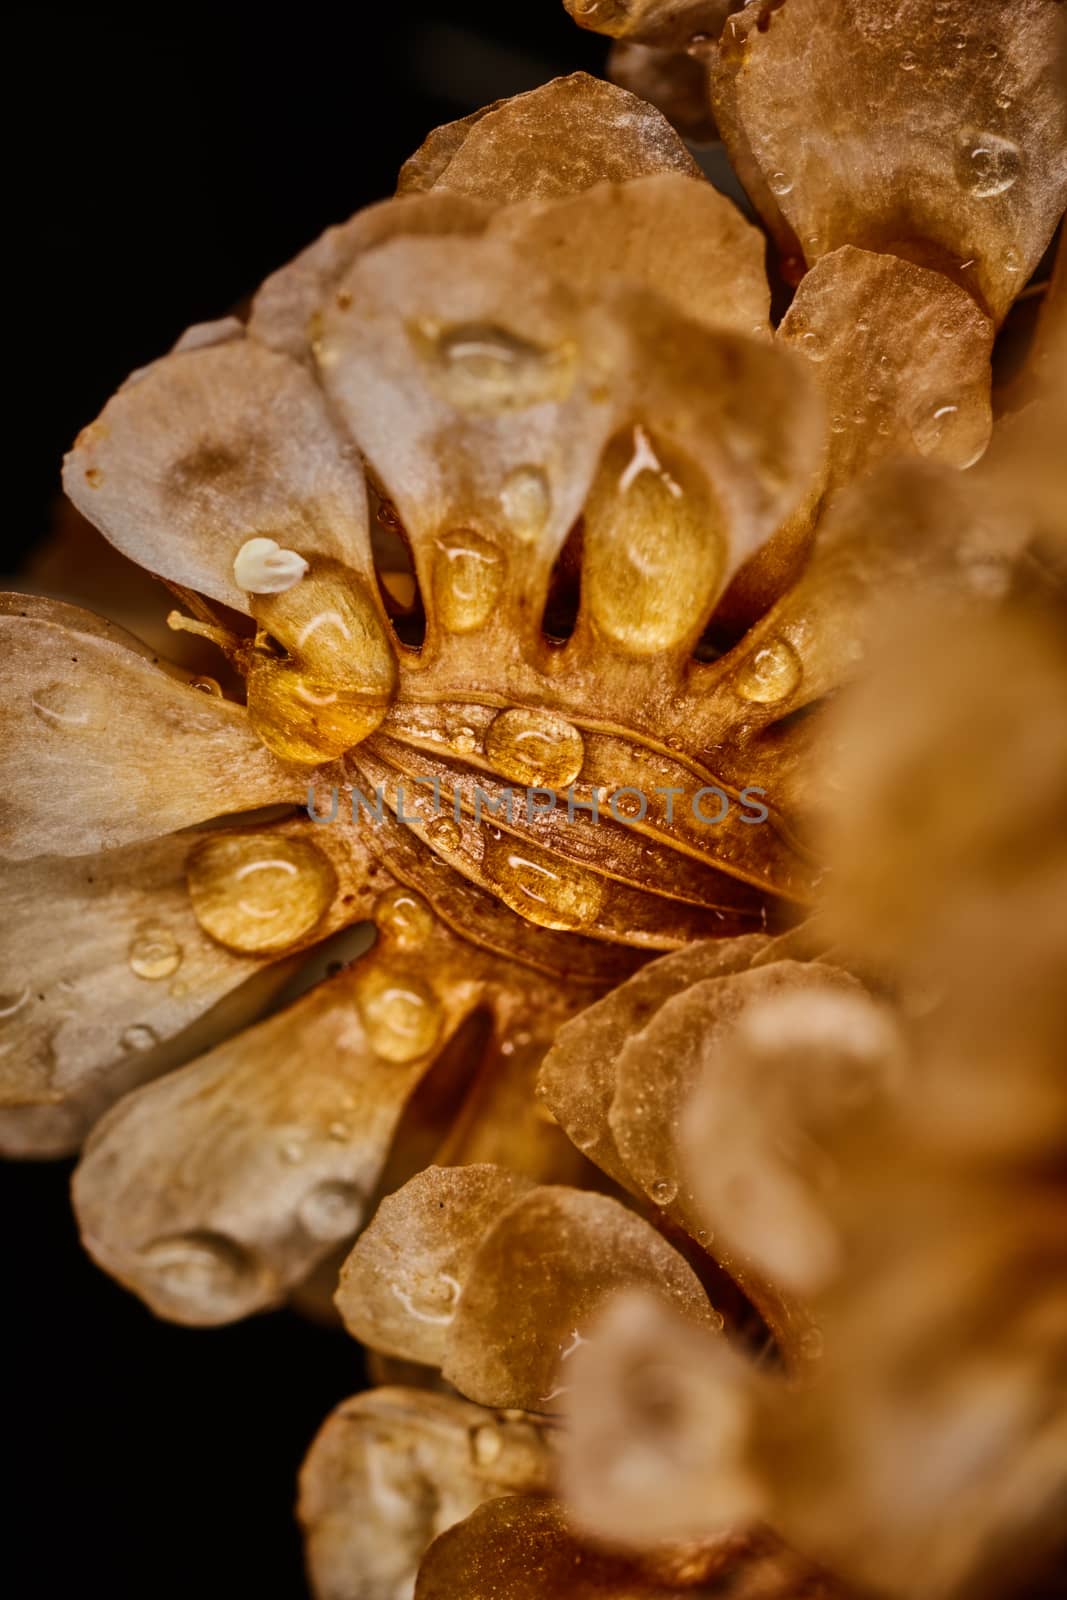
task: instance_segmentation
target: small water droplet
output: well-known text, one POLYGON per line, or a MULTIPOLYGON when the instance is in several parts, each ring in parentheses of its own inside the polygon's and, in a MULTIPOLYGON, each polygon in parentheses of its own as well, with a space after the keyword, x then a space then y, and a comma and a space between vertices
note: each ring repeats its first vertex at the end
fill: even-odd
POLYGON ((784 172, 779 170, 772 173, 769 179, 769 185, 773 193, 779 196, 785 196, 793 190, 793 180, 784 172))
POLYGON ((776 638, 758 648, 745 663, 736 680, 737 691, 744 699, 761 704, 776 704, 792 695, 801 681, 802 669, 800 660, 791 644, 785 638, 776 638))
POLYGON ((799 350, 809 359, 816 362, 823 362, 826 358, 826 349, 818 333, 809 329, 801 334, 797 342, 799 350))
POLYGON ((832 414, 830 422, 830 431, 838 436, 847 430, 847 422, 844 416, 839 413, 832 414))
POLYGON ((57 728, 94 728, 104 723, 102 697, 92 692, 87 685, 55 682, 33 693, 31 703, 34 713, 47 725, 57 728))
POLYGON ((503 583, 504 565, 501 552, 487 540, 466 528, 438 537, 433 570, 433 593, 436 621, 451 633, 464 634, 476 631, 485 625, 496 606, 503 583))
POLYGON ((136 976, 151 981, 164 979, 173 975, 182 963, 182 948, 172 932, 162 925, 147 925, 139 930, 130 945, 128 954, 130 968, 136 976))
POLYGON ((385 892, 375 904, 373 912, 374 920, 383 935, 395 943, 402 950, 416 949, 428 939, 434 927, 434 916, 425 900, 414 892, 402 887, 385 892))
POLYGON ((382 1059, 403 1065, 427 1053, 436 1044, 444 1024, 443 1010, 432 989, 422 979, 414 977, 383 962, 370 961, 358 971, 355 996, 358 1009, 371 1047, 382 1059))
POLYGON ((478 743, 477 735, 474 729, 465 725, 459 727, 450 734, 449 741, 453 748, 464 754, 471 754, 476 750, 478 743))
POLYGON ((822 1356, 824 1345, 823 1335, 819 1328, 813 1326, 805 1330, 798 1341, 800 1351, 806 1360, 813 1361, 817 1360, 822 1356))
POLYGON ((150 1049, 158 1043, 158 1036, 151 1027, 143 1024, 135 1024, 126 1028, 121 1037, 121 1044, 125 1050, 133 1052, 142 1052, 150 1049))
POLYGON ((462 833, 460 827, 451 816, 443 815, 437 817, 428 824, 426 831, 428 841, 436 849, 447 852, 457 850, 462 840, 462 833))
POLYGON ((287 1164, 294 1165, 300 1164, 306 1156, 306 1146, 298 1140, 289 1140, 282 1145, 281 1150, 282 1158, 287 1164))
POLYGON ((304 1197, 298 1208, 298 1218, 305 1231, 314 1238, 325 1241, 342 1239, 356 1232, 364 1216, 364 1200, 359 1190, 352 1184, 333 1181, 319 1184, 304 1197))
POLYGON ((918 65, 918 57, 913 51, 904 51, 900 58, 900 66, 903 71, 908 72, 914 71, 918 65))
POLYGON ((551 496, 547 476, 541 468, 531 465, 523 465, 512 470, 505 479, 501 489, 501 505, 509 528, 522 540, 532 540, 541 532, 547 522, 551 507, 551 496))
POLYGON ((1013 142, 998 135, 986 132, 973 139, 968 139, 961 148, 957 158, 957 173, 965 190, 976 198, 991 198, 1004 193, 1014 185, 1022 169, 1022 159, 1018 148, 1013 142))
POLYGON ((216 698, 222 698, 222 691, 221 686, 216 679, 208 676, 201 676, 192 680, 190 684, 191 688, 216 698))
POLYGON ((540 345, 494 323, 469 323, 445 328, 426 318, 409 326, 414 345, 428 365, 431 382, 443 398, 460 409, 476 412, 498 412, 566 399, 574 383, 577 349, 569 340, 555 346, 540 345))
POLYGON ((193 848, 187 866, 187 885, 194 914, 203 930, 220 944, 244 954, 285 950, 310 933, 327 913, 337 891, 337 880, 331 863, 320 850, 309 842, 279 834, 254 833, 238 835, 212 835, 193 848))
POLYGON ((580 928, 595 921, 603 899, 603 890, 599 880, 591 872, 530 845, 504 840, 498 842, 488 840, 483 859, 483 868, 492 886, 503 901, 525 919, 539 926, 561 930, 580 928))
POLYGON ((486 735, 485 747, 487 760, 498 773, 527 787, 567 788, 579 776, 584 758, 584 744, 581 734, 568 720, 552 712, 538 709, 513 708, 501 712, 493 718, 486 735))
POLYGON ((677 1196, 678 1188, 677 1183, 666 1179, 657 1179, 650 1185, 649 1194, 657 1206, 663 1207, 672 1203, 677 1196))

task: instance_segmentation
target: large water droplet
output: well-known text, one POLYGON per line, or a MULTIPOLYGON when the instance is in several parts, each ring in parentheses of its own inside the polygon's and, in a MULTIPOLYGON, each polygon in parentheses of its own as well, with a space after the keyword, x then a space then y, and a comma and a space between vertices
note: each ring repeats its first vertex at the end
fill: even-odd
POLYGON ((159 1239, 142 1251, 140 1259, 158 1292, 181 1310, 222 1311, 241 1298, 255 1270, 251 1259, 241 1247, 222 1235, 204 1232, 159 1239))
POLYGON ((356 1002, 371 1047, 381 1058, 394 1063, 403 1064, 414 1060, 431 1050, 439 1038, 444 1021, 442 1008, 431 988, 420 979, 391 968, 388 964, 371 961, 357 975, 356 1002))
POLYGON ((433 591, 436 621, 451 633, 465 634, 478 630, 486 624, 500 596, 504 573, 502 553, 485 539, 469 530, 461 529, 442 536, 436 541, 437 551, 433 568, 433 591))
POLYGON ((425 900, 414 892, 403 888, 396 888, 382 895, 375 904, 373 912, 374 920, 381 932, 399 948, 406 951, 418 948, 429 938, 434 926, 434 916, 425 900))
POLYGON ((487 760, 498 773, 525 786, 564 788, 573 783, 580 773, 584 757, 584 743, 581 735, 571 723, 557 714, 539 709, 513 708, 501 712, 492 720, 486 735, 485 747, 487 760))
POLYGON ((434 848, 447 852, 458 848, 462 839, 461 828, 451 816, 443 815, 436 818, 428 824, 426 831, 428 840, 434 848))
POLYGON ((182 960, 182 949, 174 934, 162 925, 148 925, 139 929, 131 943, 128 952, 130 968, 136 976, 148 980, 160 980, 171 976, 178 970, 182 960))
POLYGON ((1002 194, 1014 185, 1022 170, 1022 159, 1018 147, 1011 141, 993 133, 986 132, 965 141, 957 157, 957 173, 964 188, 975 198, 990 198, 1002 194))
POLYGON ((495 892, 512 909, 529 921, 546 928, 564 930, 584 927, 594 921, 602 904, 603 890, 600 882, 592 873, 571 863, 562 861, 533 846, 503 839, 496 841, 489 839, 485 848, 483 868, 495 892))
POLYGON ((773 193, 778 196, 784 196, 790 193, 794 187, 792 179, 783 171, 775 171, 770 175, 769 185, 773 193))
POLYGON ((187 885, 194 913, 203 930, 223 946, 242 953, 256 954, 286 950, 314 930, 329 908, 337 891, 336 875, 326 855, 310 843, 278 834, 255 834, 210 836, 194 847, 187 865, 187 885))
POLYGON ((721 514, 704 477, 691 463, 652 440, 639 426, 618 436, 608 447, 586 505, 583 580, 583 594, 598 630, 631 653, 646 654, 676 647, 699 630, 721 585, 725 544, 721 514))
POLYGON ((662 1178, 652 1182, 649 1190, 650 1196, 657 1206, 664 1207, 671 1204, 677 1196, 678 1186, 676 1182, 662 1178))
POLYGON ((796 689, 802 677, 801 662, 791 644, 783 638, 776 638, 759 647, 744 664, 735 681, 736 692, 746 700, 762 704, 775 704, 788 698, 796 689))
POLYGON ((504 481, 501 491, 501 503, 507 525, 520 539, 531 540, 541 532, 547 522, 551 506, 551 497, 547 476, 541 468, 524 464, 510 472, 504 481))
POLYGON ((298 1218, 305 1231, 316 1239, 327 1241, 342 1239, 354 1233, 359 1227, 364 1214, 364 1200, 359 1190, 353 1185, 342 1182, 324 1182, 310 1191, 301 1202, 298 1209, 298 1218))
POLYGON ((574 384, 577 351, 570 341, 552 347, 535 343, 493 323, 473 323, 443 327, 430 321, 420 321, 410 327, 414 344, 428 364, 431 384, 451 404, 463 410, 497 412, 565 399, 574 384))
POLYGON ((87 685, 55 682, 34 692, 31 698, 31 705, 38 718, 48 726, 58 729, 88 729, 102 726, 105 720, 103 698, 99 693, 94 693, 87 685))

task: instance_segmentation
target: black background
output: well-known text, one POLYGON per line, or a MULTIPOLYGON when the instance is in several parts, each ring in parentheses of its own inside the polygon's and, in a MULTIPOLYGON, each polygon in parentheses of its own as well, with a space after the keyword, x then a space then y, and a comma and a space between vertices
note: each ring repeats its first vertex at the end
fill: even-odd
MULTIPOLYGON (((434 4, 357 0, 348 6, 143 7, 125 14, 38 6, 5 18, 8 179, 4 188, 8 262, 4 554, 0 566, 14 574, 53 518, 61 454, 130 370, 163 352, 188 323, 221 315, 327 225, 392 192, 398 167, 434 125, 578 67, 600 71, 605 45, 572 25, 558 0, 505 0, 491 9, 455 0, 434 4)), ((346 1338, 284 1311, 209 1333, 163 1325, 82 1255, 69 1211, 69 1164, 0 1166, 0 1215, 3 1219, 3 1454, 16 1488, 4 1506, 0 1585, 15 1600, 74 1595, 195 1600, 301 1597, 305 1590, 292 1506, 297 1465, 326 1412, 363 1382, 358 1349, 346 1338)))

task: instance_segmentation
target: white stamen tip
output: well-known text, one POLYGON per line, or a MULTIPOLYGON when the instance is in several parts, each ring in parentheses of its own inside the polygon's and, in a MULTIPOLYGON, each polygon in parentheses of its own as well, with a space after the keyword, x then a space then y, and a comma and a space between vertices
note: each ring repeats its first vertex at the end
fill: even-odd
POLYGON ((308 562, 296 552, 279 546, 275 540, 267 537, 256 537, 247 541, 238 552, 233 565, 234 578, 238 587, 250 594, 270 594, 283 592, 294 586, 308 570, 308 562))

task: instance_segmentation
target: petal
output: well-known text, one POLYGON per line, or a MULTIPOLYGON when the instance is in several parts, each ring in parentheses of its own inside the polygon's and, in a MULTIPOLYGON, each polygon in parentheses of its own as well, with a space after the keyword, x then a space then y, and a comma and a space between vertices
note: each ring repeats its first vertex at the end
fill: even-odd
POLYGON ((542 269, 591 297, 603 292, 605 285, 626 279, 655 291, 673 303, 682 314, 708 326, 745 334, 768 331, 771 297, 764 264, 765 240, 729 199, 707 183, 670 172, 615 185, 600 184, 572 197, 511 205, 493 215, 488 233, 511 241, 542 269))
POLYGON ((565 1362, 582 1341, 594 1312, 613 1293, 624 1287, 644 1286, 656 1291, 701 1327, 722 1326, 693 1271, 650 1225, 608 1197, 560 1187, 541 1187, 511 1203, 483 1239, 468 1268, 468 1276, 447 1332, 443 1375, 464 1394, 481 1402, 542 1411, 558 1409, 558 1397, 567 1390, 565 1362))
POLYGON ((615 1144, 607 1115, 615 1092, 617 1058, 626 1041, 671 996, 704 979, 742 969, 770 942, 758 934, 734 939, 701 941, 654 961, 561 1027, 540 1071, 539 1093, 580 1150, 618 1182, 629 1188, 633 1182, 615 1144))
POLYGON ((620 40, 609 52, 608 75, 613 82, 656 107, 686 140, 700 144, 712 142, 718 137, 711 105, 707 70, 704 61, 685 51, 620 40))
POLYGON ((803 279, 777 336, 813 361, 830 417, 830 489, 867 469, 882 456, 915 453, 959 467, 969 466, 983 453, 991 433, 990 372, 993 326, 966 292, 941 275, 890 255, 879 255, 846 246, 822 257, 803 279))
POLYGON ((575 193, 604 180, 619 182, 657 172, 676 171, 699 177, 699 168, 660 112, 623 90, 578 72, 502 102, 431 136, 432 152, 423 147, 400 173, 399 192, 424 185, 432 172, 432 185, 499 204, 527 198, 550 198, 575 193))
POLYGON ((632 38, 682 50, 691 42, 718 39, 728 14, 739 9, 745 0, 563 0, 566 9, 580 26, 617 38, 632 38))
POLYGON ((0 953, 5 994, 0 1006, 1 1139, 9 1153, 53 1155, 71 1152, 100 1113, 128 1090, 193 1057, 253 1017, 292 969, 289 964, 228 951, 205 934, 193 913, 185 881, 185 867, 194 839, 173 837, 96 856, 39 859, 6 869, 0 953))
POLYGON ((494 1413, 453 1397, 400 1388, 366 1391, 344 1402, 329 1417, 313 1443, 301 1473, 298 1513, 305 1532, 310 1580, 317 1600, 391 1600, 411 1590, 420 1558, 429 1542, 492 1496, 546 1491, 553 1454, 542 1428, 532 1419, 494 1413))
POLYGON ((503 1210, 534 1184, 503 1166, 477 1164, 454 1168, 430 1167, 384 1200, 345 1263, 336 1299, 350 1334, 377 1349, 415 1361, 440 1366, 446 1357, 446 1333, 481 1239, 503 1210))
POLYGON ((159 576, 248 612, 249 596, 234 582, 233 563, 241 547, 253 537, 270 537, 303 555, 333 558, 365 574, 369 572, 366 495, 360 468, 337 437, 320 391, 299 364, 246 339, 165 356, 112 398, 97 421, 81 432, 64 465, 64 486, 77 507, 124 553, 159 576))
POLYGON ((261 343, 308 364, 313 360, 313 347, 319 332, 318 313, 323 302, 332 296, 357 257, 392 238, 404 235, 476 234, 483 229, 490 212, 474 200, 445 191, 390 200, 361 210, 345 223, 330 228, 290 262, 267 278, 255 296, 248 324, 250 334, 261 343))
POLYGON ((89 619, 77 631, 30 615, 0 614, 5 675, 2 717, 5 735, 2 774, 5 793, 0 848, 15 860, 46 853, 82 854, 155 836, 220 815, 303 798, 303 786, 265 750, 250 729, 244 708, 201 692, 161 670, 89 619))
POLYGON ((1067 109, 1061 92, 1060 63, 1067 23, 1061 7, 1036 0, 976 10, 969 0, 947 0, 935 10, 926 0, 902 0, 889 19, 881 0, 790 0, 784 7, 755 0, 727 23, 714 80, 714 111, 733 163, 785 256, 813 262, 846 243, 895 254, 943 271, 973 292, 998 323, 1033 271, 1067 202, 1067 109))
POLYGON ((745 1362, 726 1341, 680 1318, 655 1297, 635 1292, 618 1296, 605 1311, 588 1346, 574 1354, 572 1389, 567 1397, 561 1489, 580 1529, 635 1549, 663 1540, 692 1540, 749 1528, 766 1514, 765 1493, 745 1462, 752 1419, 744 1384, 745 1362))

